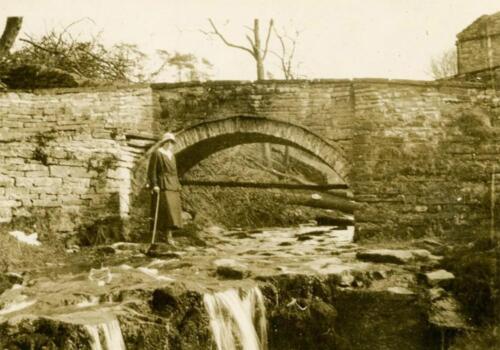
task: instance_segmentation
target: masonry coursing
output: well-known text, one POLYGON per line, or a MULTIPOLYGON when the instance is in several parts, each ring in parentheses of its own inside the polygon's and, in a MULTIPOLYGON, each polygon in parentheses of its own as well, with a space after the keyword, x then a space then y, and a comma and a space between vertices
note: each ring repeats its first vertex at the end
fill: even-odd
POLYGON ((494 165, 500 170, 499 122, 500 96, 480 85, 377 80, 360 80, 317 81, 217 82, 198 84, 167 84, 96 91, 84 90, 48 90, 33 92, 7 92, 0 95, 0 221, 11 224, 30 216, 41 217, 50 222, 50 227, 59 232, 70 232, 111 217, 124 224, 135 226, 130 206, 149 205, 148 201, 137 202, 133 177, 135 169, 145 165, 139 135, 155 137, 165 130, 178 130, 200 122, 228 116, 249 115, 278 119, 307 128, 340 147, 348 161, 348 185, 352 188, 357 199, 367 204, 357 214, 359 235, 388 234, 398 236, 412 236, 484 228, 490 215, 487 203, 490 173, 494 165), (469 133, 464 112, 481 108, 480 118, 487 114, 486 131, 480 134, 469 133))

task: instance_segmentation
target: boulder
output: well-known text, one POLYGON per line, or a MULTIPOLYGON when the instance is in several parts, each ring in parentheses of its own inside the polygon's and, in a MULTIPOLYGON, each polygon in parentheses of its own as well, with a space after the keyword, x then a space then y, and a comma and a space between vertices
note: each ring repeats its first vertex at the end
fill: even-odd
POLYGON ((214 261, 214 265, 216 266, 216 272, 219 277, 226 279, 242 279, 249 276, 250 274, 247 266, 233 259, 219 259, 214 261))

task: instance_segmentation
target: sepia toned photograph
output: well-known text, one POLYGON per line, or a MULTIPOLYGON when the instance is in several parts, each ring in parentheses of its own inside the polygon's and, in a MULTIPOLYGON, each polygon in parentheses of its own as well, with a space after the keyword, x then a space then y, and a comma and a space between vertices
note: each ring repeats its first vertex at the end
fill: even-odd
POLYGON ((0 350, 498 350, 500 343, 500 0, 0 0, 0 350))

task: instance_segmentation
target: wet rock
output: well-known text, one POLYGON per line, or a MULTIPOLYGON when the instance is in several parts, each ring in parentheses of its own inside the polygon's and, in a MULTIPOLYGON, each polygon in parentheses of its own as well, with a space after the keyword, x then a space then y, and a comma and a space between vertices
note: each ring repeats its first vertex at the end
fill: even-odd
POLYGON ((257 234, 262 233, 265 231, 262 229, 250 229, 252 230, 248 230, 247 233, 250 234, 257 234))
POLYGON ((178 258, 182 257, 182 253, 177 251, 172 250, 172 248, 170 245, 163 243, 156 243, 153 245, 151 245, 147 252, 146 251, 147 256, 157 258, 178 258))
POLYGON ((313 237, 307 234, 303 234, 297 237, 297 241, 305 241, 313 239, 313 237))
POLYGON ((6 290, 11 288, 15 285, 21 285, 23 282, 24 278, 21 274, 13 272, 6 272, 4 273, 0 273, 0 295, 6 290))
POLYGON ((408 295, 412 295, 415 294, 415 293, 407 288, 398 286, 393 286, 395 287, 391 287, 387 288, 387 291, 394 294, 408 295))
POLYGON ((351 286, 356 287, 361 287, 369 284, 369 282, 365 275, 364 266, 351 265, 343 263, 340 259, 333 257, 335 258, 325 258, 316 260, 308 263, 308 266, 317 273, 329 276, 334 283, 342 287, 347 287, 351 286))
POLYGON ((299 235, 299 238, 304 235, 311 236, 316 236, 323 235, 330 232, 332 230, 327 230, 321 229, 323 230, 319 230, 307 231, 306 233, 299 235))
POLYGON ((221 234, 225 231, 223 228, 213 225, 215 226, 211 226, 204 229, 205 233, 206 233, 210 235, 217 236, 221 234))
POLYGON ((466 329, 470 327, 465 319, 463 315, 462 309, 460 305, 455 299, 450 296, 445 296, 447 297, 440 298, 433 301, 431 307, 429 311, 429 322, 434 325, 441 328, 462 329, 466 329))
POLYGON ((111 246, 100 246, 96 248, 97 252, 104 254, 115 254, 116 252, 116 250, 111 246))
POLYGON ((72 324, 50 319, 29 317, 25 319, 16 320, 12 322, 5 322, 0 324, 0 349, 65 349, 69 350, 86 349, 90 349, 91 340, 89 334, 85 330, 83 325, 72 324))
POLYGON ((216 267, 216 272, 219 277, 226 279, 242 279, 249 276, 250 272, 247 266, 233 259, 219 259, 213 262, 216 267))
POLYGON ((361 260, 380 263, 406 264, 412 261, 414 256, 411 251, 406 250, 384 249, 374 249, 370 250, 364 251, 356 253, 356 257, 361 260))
POLYGON ((365 283, 361 280, 354 280, 351 284, 352 287, 360 288, 365 286, 365 283))
POLYGON ((386 271, 380 270, 376 270, 378 271, 371 271, 370 273, 370 277, 375 280, 380 280, 385 279, 387 278, 387 274, 386 271))
POLYGON ((23 282, 23 277, 21 274, 14 272, 8 272, 4 274, 12 284, 22 284, 23 282))
POLYGON ((244 231, 239 230, 237 231, 232 231, 227 233, 226 236, 233 237, 239 239, 249 238, 250 237, 249 233, 244 231))
POLYGON ((137 252, 141 250, 143 246, 142 245, 138 243, 122 242, 115 242, 110 246, 118 252, 125 251, 132 251, 137 252))
POLYGON ((350 349, 348 342, 336 333, 335 322, 337 315, 336 309, 330 304, 317 297, 309 298, 292 298, 291 301, 284 304, 272 312, 269 320, 271 327, 270 326, 269 348, 274 349, 328 349, 345 350, 350 349))
MULTIPOLYGON (((163 341, 167 341, 166 345, 160 347, 161 343, 144 346, 128 347, 128 349, 185 349, 189 350, 202 349, 210 349, 215 348, 213 344, 213 337, 210 332, 209 320, 207 316, 203 300, 203 295, 196 291, 189 290, 182 284, 178 283, 154 291, 152 295, 150 305, 155 314, 162 315, 161 319, 154 320, 154 324, 157 324, 168 318, 168 324, 163 324, 158 332, 153 332, 163 341)), ((137 340, 142 338, 139 333, 139 336, 133 337, 137 340)), ((152 327, 147 325, 146 330, 152 327)), ((127 341, 127 332, 124 333, 127 341)))
POLYGON ((79 252, 80 250, 80 246, 73 244, 72 244, 68 246, 69 247, 65 249, 65 252, 69 254, 73 254, 79 252))
POLYGON ((416 260, 425 261, 427 261, 431 259, 432 258, 432 254, 427 250, 423 249, 412 249, 411 252, 413 256, 416 260))
POLYGON ((429 297, 431 301, 436 300, 445 296, 446 295, 446 291, 443 289, 438 287, 436 288, 432 288, 428 291, 429 297))
POLYGON ((455 277, 452 273, 442 269, 430 272, 424 274, 426 282, 431 286, 449 286, 451 282, 455 277))
POLYGON ((13 284, 10 281, 8 277, 4 274, 0 273, 0 294, 1 294, 6 290, 11 288, 13 284))
POLYGON ((354 221, 350 219, 346 218, 333 217, 329 216, 317 216, 316 219, 318 225, 331 225, 335 226, 346 227, 354 224, 354 221))

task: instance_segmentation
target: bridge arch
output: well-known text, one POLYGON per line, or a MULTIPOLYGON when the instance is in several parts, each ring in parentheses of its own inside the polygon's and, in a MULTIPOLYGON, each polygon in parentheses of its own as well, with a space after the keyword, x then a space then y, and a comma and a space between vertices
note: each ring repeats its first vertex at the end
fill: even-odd
POLYGON ((241 115, 212 120, 193 125, 176 133, 177 141, 175 149, 179 174, 181 176, 198 163, 212 154, 227 148, 243 144, 254 143, 270 143, 286 145, 298 148, 313 156, 331 168, 342 180, 347 181, 347 169, 346 158, 342 149, 337 145, 328 142, 318 135, 301 126, 280 120, 262 117, 241 115))

